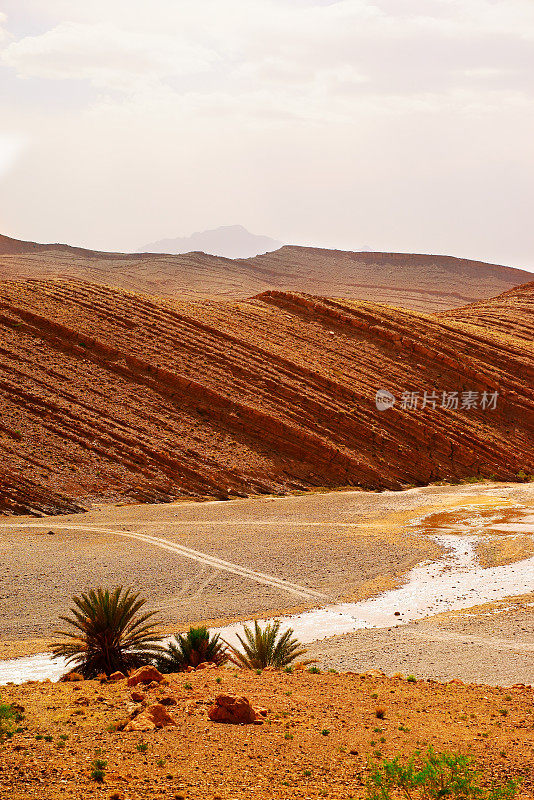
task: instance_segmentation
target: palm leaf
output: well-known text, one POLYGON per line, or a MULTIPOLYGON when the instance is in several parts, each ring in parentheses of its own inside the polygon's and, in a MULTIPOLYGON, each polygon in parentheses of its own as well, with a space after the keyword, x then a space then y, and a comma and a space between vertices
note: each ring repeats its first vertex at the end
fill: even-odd
POLYGON ((197 667, 200 663, 209 662, 219 665, 228 660, 227 647, 218 634, 211 635, 205 627, 190 628, 185 635, 179 634, 169 641, 163 654, 157 659, 156 664, 159 670, 166 673, 184 671, 188 666, 197 667))
POLYGON ((256 619, 253 630, 246 625, 243 630, 244 638, 237 633, 237 638, 241 646, 242 650, 227 644, 230 651, 230 661, 241 667, 251 669, 262 669, 268 666, 272 666, 279 669, 291 664, 295 659, 307 652, 293 635, 294 631, 291 627, 279 635, 281 624, 279 620, 269 624, 262 630, 256 619))
POLYGON ((139 613, 147 601, 138 594, 121 586, 112 590, 94 589, 73 598, 74 607, 70 609, 70 614, 59 617, 71 629, 55 631, 64 640, 51 644, 53 658, 65 657, 67 662, 87 678, 95 677, 101 673, 111 674, 116 671, 127 672, 131 669, 151 662, 159 656, 162 651, 155 612, 139 613))

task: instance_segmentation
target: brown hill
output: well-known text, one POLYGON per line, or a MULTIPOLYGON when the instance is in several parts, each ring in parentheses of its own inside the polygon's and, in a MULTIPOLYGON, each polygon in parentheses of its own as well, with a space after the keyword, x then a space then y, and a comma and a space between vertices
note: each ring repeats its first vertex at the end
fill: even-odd
POLYGON ((534 316, 534 280, 526 284, 516 287, 494 298, 476 303, 469 306, 442 313, 442 317, 451 320, 456 320, 525 339, 532 344, 534 337, 534 329, 532 323, 534 316))
POLYGON ((56 244, 45 245, 15 240, 0 236, 0 279, 49 278, 65 278, 89 281, 137 292, 162 296, 196 298, 212 297, 244 299, 260 292, 277 289, 339 297, 358 298, 429 312, 450 309, 497 295, 531 279, 531 273, 508 267, 444 256, 337 251, 306 247, 286 246, 276 251, 248 259, 230 259, 197 252, 178 255, 105 253, 56 244))
MULTIPOLYGON (((0 395, 1 509, 14 512, 66 510, 91 498, 165 500, 182 495, 226 497, 231 494, 284 491, 316 486, 383 488, 480 475, 511 479, 521 470, 534 473, 533 363, 530 341, 461 321, 354 301, 341 302, 289 292, 271 291, 241 302, 207 300, 169 303, 101 286, 71 281, 25 281, 0 283, 0 395), (441 409, 442 391, 478 392, 476 408, 441 409), (401 392, 437 392, 437 408, 402 409, 401 392), (398 398, 395 407, 382 413, 376 410, 375 393, 380 388, 390 389, 398 398), (484 393, 499 392, 496 409, 479 407, 484 393)), ((522 329, 532 328, 532 315, 515 307, 522 329)))

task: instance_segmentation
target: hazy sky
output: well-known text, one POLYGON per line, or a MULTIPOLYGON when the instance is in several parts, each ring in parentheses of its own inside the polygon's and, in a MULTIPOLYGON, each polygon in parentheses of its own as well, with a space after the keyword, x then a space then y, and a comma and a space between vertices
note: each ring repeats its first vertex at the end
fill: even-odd
POLYGON ((338 248, 447 253, 534 269, 534 104, 534 0, 150 0, 2 0, 0 16, 0 233, 40 241, 61 241, 102 249, 132 250, 154 239, 187 235, 196 230, 236 223, 286 242, 338 248))

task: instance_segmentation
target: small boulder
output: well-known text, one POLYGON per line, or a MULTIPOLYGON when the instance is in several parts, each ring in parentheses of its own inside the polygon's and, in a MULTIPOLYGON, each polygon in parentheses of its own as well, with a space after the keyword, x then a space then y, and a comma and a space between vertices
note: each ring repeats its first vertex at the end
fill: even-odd
POLYGON ((146 696, 143 692, 137 691, 133 691, 130 695, 132 701, 136 703, 141 703, 145 700, 146 696))
POLYGON ((124 727, 124 731, 145 731, 177 725, 177 721, 171 716, 161 704, 158 703, 148 707, 140 713, 136 713, 124 727))
POLYGON ((173 716, 169 714, 169 713, 162 704, 157 703, 147 708, 145 713, 151 718, 157 728, 161 728, 171 726, 176 726, 177 722, 173 716))
POLYGON ((146 666, 141 667, 131 674, 127 681, 127 685, 132 687, 141 684, 150 684, 154 682, 156 685, 164 680, 163 675, 153 666, 146 665, 146 666))
POLYGON ((168 695, 170 696, 166 696, 159 698, 158 697, 158 701, 161 705, 166 706, 172 706, 177 705, 177 701, 175 697, 168 695))
POLYGON ((110 675, 108 680, 111 682, 114 682, 127 679, 126 678, 126 674, 125 676, 124 673, 120 671, 116 671, 110 675))
POLYGON ((250 702, 246 697, 220 694, 215 699, 215 704, 210 708, 208 716, 211 721, 232 724, 262 724, 263 720, 260 712, 252 706, 250 702))
POLYGON ((124 729, 126 732, 131 731, 144 731, 155 730, 156 727, 152 719, 144 712, 139 714, 129 721, 126 725, 124 729))

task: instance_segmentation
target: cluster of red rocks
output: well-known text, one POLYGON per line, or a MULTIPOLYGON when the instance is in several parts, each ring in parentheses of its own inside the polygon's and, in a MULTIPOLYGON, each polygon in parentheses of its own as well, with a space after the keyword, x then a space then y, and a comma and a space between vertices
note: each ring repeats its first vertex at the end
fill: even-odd
MULTIPOLYGON (((130 699, 136 705, 129 718, 119 729, 126 731, 149 731, 178 725, 177 720, 166 708, 178 705, 176 698, 171 694, 159 697, 156 703, 150 703, 146 692, 134 687, 145 687, 149 690, 157 688, 170 686, 170 681, 154 667, 148 665, 139 668, 127 677, 123 672, 115 672, 109 677, 101 676, 101 682, 116 682, 124 680, 131 690, 130 699)), ((232 724, 262 724, 268 712, 264 707, 254 707, 247 697, 228 694, 220 694, 215 697, 208 712, 208 717, 211 721, 232 724)), ((75 672, 70 672, 61 679, 64 683, 84 680, 82 676, 75 672)), ((194 671, 217 667, 207 662, 200 664, 195 670, 191 667, 186 671, 194 671)), ((186 713, 191 713, 189 708, 186 713)))

